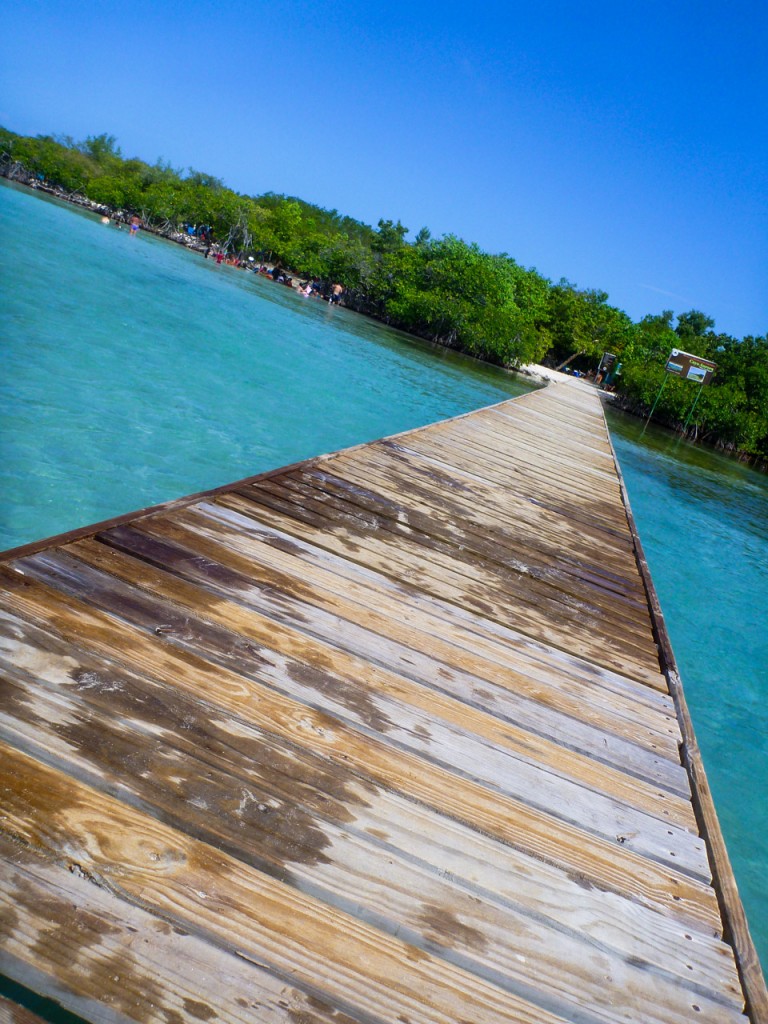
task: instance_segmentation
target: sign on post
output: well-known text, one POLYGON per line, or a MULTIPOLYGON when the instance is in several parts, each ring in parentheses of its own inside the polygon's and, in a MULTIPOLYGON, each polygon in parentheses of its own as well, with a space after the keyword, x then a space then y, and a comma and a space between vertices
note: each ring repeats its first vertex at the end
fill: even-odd
POLYGON ((605 374, 609 373, 615 362, 616 358, 615 354, 608 352, 604 352, 599 364, 597 373, 605 375, 605 374))
POLYGON ((717 368, 715 363, 692 354, 684 352, 678 349, 672 349, 667 361, 663 380, 646 422, 643 432, 649 423, 658 403, 665 385, 670 374, 699 383, 693 403, 690 409, 683 428, 683 433, 685 433, 704 386, 710 383, 717 368))
POLYGON ((665 368, 668 373, 696 382, 703 386, 710 383, 717 368, 716 363, 677 349, 672 349, 665 368))

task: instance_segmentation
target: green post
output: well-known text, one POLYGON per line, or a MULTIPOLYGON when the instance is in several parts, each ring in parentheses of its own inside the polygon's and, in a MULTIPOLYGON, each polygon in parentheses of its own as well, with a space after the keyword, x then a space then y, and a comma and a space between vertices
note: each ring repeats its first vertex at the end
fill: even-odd
POLYGON ((654 402, 641 434, 643 436, 652 417, 668 378, 669 374, 665 371, 664 379, 654 402))
POLYGON ((688 425, 692 416, 700 396, 703 389, 703 384, 701 384, 690 410, 687 418, 685 422, 684 427, 683 434, 686 434, 688 425))

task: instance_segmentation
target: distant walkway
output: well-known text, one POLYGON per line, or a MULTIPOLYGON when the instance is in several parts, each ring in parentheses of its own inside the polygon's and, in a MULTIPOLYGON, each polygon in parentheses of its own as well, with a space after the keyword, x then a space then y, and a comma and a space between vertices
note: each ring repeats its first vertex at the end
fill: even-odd
POLYGON ((0 792, 0 971, 90 1021, 370 1024, 743 1023, 746 990, 752 1024, 767 1021, 765 989, 749 940, 666 638, 628 517, 598 394, 571 380, 468 415, 321 458, 11 552, 0 566, 0 792))
POLYGON ((519 370, 522 374, 534 377, 542 381, 554 383, 579 383, 588 387, 593 385, 586 378, 573 376, 564 372, 537 364, 527 364, 520 367, 519 370))

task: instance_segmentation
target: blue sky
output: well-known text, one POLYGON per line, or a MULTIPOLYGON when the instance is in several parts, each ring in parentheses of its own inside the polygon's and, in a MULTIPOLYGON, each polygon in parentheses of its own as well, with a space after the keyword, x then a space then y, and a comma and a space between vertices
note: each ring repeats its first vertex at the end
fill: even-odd
POLYGON ((381 217, 401 220, 413 233, 426 224, 435 235, 452 232, 492 252, 505 252, 554 280, 564 277, 581 287, 599 288, 635 319, 668 308, 678 313, 697 307, 716 319, 716 327, 738 337, 768 332, 768 6, 763 2, 625 2, 451 3, 216 3, 203 0, 57 3, 29 0, 4 11, 0 49, 0 124, 22 134, 116 135, 124 155, 212 172, 238 191, 256 194, 269 190, 293 194, 373 224, 381 217))

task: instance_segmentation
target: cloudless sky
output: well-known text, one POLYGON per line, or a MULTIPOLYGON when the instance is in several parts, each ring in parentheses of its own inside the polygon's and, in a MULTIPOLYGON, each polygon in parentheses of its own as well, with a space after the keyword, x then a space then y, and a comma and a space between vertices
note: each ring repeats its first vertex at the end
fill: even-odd
POLYGON ((27 0, 5 8, 0 31, 0 124, 20 134, 115 135, 124 155, 210 172, 241 193, 284 192, 374 224, 381 218, 400 219, 412 232, 426 225, 436 237, 451 232, 492 252, 505 252, 548 277, 608 292, 610 301, 638 319, 647 313, 700 309, 715 319, 717 329, 738 336, 768 333, 768 3, 652 0, 488 2, 332 3, 182 0, 118 2, 27 0))

